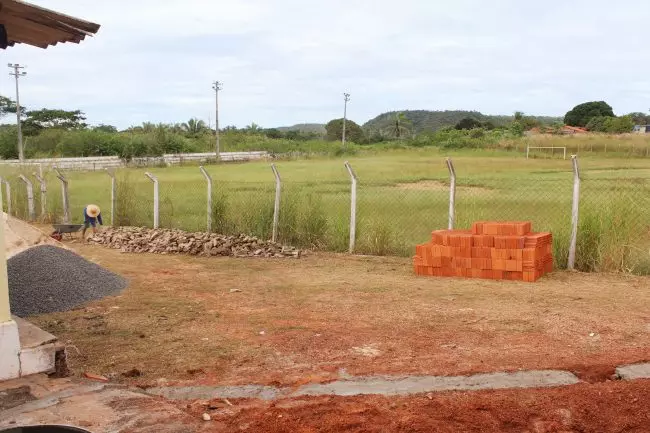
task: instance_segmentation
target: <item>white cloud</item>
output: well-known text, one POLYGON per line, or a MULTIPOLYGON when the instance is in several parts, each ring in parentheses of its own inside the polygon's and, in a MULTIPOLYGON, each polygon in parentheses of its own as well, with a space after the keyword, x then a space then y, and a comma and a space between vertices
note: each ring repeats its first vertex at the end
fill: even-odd
MULTIPOLYGON (((542 114, 562 114, 574 105, 588 99, 606 99, 618 113, 647 109, 649 57, 643 55, 642 40, 650 13, 650 3, 640 0, 619 0, 615 7, 606 0, 549 1, 542 5, 512 0, 488 2, 480 0, 435 1, 419 0, 337 0, 323 1, 275 0, 201 1, 144 0, 132 1, 32 0, 38 4, 102 24, 99 34, 77 45, 67 43, 44 51, 29 47, 14 47, 3 53, 4 60, 28 64, 28 77, 21 81, 21 100, 29 107, 57 107, 84 110, 92 123, 111 123, 123 127, 146 120, 172 122, 195 116, 207 119, 213 109, 212 79, 225 82, 221 98, 221 123, 241 126, 254 121, 265 126, 327 120, 341 114, 343 90, 352 93, 349 115, 360 123, 388 109, 474 109, 489 113, 510 113, 516 110, 542 114)), ((0 93, 13 95, 13 85, 8 75, 0 78, 0 93)))

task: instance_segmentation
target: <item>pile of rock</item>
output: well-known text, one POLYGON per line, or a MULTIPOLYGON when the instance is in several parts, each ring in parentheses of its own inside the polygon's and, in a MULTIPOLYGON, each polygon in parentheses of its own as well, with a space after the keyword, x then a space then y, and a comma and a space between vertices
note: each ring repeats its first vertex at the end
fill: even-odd
POLYGON ((153 229, 141 227, 108 227, 88 239, 90 243, 103 245, 110 248, 119 249, 123 252, 169 254, 182 254, 210 256, 257 257, 300 257, 300 251, 292 247, 283 246, 273 242, 261 240, 255 237, 246 235, 230 236, 201 232, 191 233, 174 229, 153 229))

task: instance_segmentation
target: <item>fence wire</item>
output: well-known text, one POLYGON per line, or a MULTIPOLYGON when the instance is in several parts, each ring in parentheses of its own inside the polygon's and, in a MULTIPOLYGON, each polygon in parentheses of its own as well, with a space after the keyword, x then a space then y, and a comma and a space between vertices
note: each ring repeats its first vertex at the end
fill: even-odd
MULTIPOLYGON (((623 271, 650 275, 650 168, 589 170, 586 165, 582 168, 579 209, 576 268, 585 271, 623 271)), ((567 166, 557 171, 528 172, 516 171, 491 172, 474 164, 456 164, 454 228, 468 229, 475 220, 531 220, 534 231, 553 232, 555 264, 560 268, 566 267, 571 233, 571 214, 574 177, 568 160, 567 166)), ((427 242, 432 230, 448 227, 451 182, 445 167, 436 167, 429 179, 410 178, 408 174, 389 173, 389 180, 365 166, 368 177, 362 171, 357 184, 355 252, 363 254, 411 256, 416 244, 427 242)), ((197 167, 154 170, 159 180, 159 211, 160 227, 206 232, 209 218, 212 231, 225 234, 249 234, 270 240, 274 224, 275 179, 266 165, 263 177, 253 176, 248 166, 237 181, 218 179, 218 166, 207 167, 215 179, 212 183, 211 206, 208 210, 208 183, 197 167), (248 176, 268 181, 245 181, 248 176)), ((351 180, 342 166, 339 173, 319 174, 315 181, 288 180, 282 180, 277 231, 278 242, 304 248, 340 252, 347 251, 350 244, 351 180)), ((152 226, 154 219, 153 183, 144 174, 143 170, 126 169, 117 171, 117 194, 114 225, 152 226)), ((85 173, 76 171, 63 173, 68 180, 71 223, 83 223, 83 206, 93 202, 101 207, 105 225, 110 222, 111 178, 104 172, 85 173)), ((34 204, 38 221, 61 222, 64 216, 61 183, 54 172, 44 173, 47 183, 47 203, 45 215, 41 210, 40 184, 32 173, 24 172, 34 183, 34 204)), ((14 216, 29 219, 26 188, 16 172, 2 174, 11 186, 11 208, 14 216)), ((4 185, 2 185, 4 211, 8 209, 4 185)))

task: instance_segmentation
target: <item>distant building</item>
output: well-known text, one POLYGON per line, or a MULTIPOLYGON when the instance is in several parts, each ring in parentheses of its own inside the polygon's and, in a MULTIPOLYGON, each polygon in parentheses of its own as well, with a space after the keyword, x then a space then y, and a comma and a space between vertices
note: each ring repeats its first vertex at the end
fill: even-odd
POLYGON ((650 125, 635 125, 633 128, 633 133, 639 133, 641 134, 646 133, 650 133, 650 125))

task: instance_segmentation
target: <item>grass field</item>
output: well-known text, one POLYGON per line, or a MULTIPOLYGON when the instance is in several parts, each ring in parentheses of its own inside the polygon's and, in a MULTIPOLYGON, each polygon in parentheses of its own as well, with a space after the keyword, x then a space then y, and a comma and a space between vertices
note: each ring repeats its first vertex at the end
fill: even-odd
MULTIPOLYGON (((449 177, 445 163, 445 155, 453 158, 457 173, 456 228, 468 227, 472 221, 486 219, 508 220, 519 219, 532 220, 535 230, 550 230, 554 233, 556 266, 565 267, 568 248, 573 180, 570 161, 549 157, 540 152, 533 154, 537 158, 526 160, 521 152, 470 150, 452 152, 429 148, 402 150, 366 151, 348 159, 359 177, 358 198, 357 253, 411 256, 415 244, 427 241, 432 230, 447 227, 449 177)), ((578 252, 578 267, 583 270, 620 270, 643 274, 650 274, 650 158, 621 158, 622 154, 582 151, 580 161, 582 179, 578 252)), ((294 245, 344 252, 349 244, 350 181, 341 158, 275 161, 283 181, 279 230, 280 241, 294 245)), ((268 162, 206 166, 214 181, 212 218, 213 230, 226 233, 249 233, 267 238, 271 236, 274 192, 274 178, 268 162)), ((149 169, 160 179, 160 225, 194 231, 205 230, 207 217, 206 184, 197 166, 149 169)), ((144 176, 144 169, 126 169, 118 172, 118 196, 115 225, 151 225, 153 217, 152 183, 144 176)), ((101 206, 106 223, 110 222, 110 178, 103 172, 68 172, 72 222, 81 222, 83 205, 93 202, 101 206)), ((52 173, 48 173, 48 210, 59 221, 62 213, 60 185, 52 173)), ((26 216, 25 188, 14 175, 8 177, 13 184, 13 211, 20 216, 26 216)), ((36 186, 37 212, 40 208, 36 186)))

